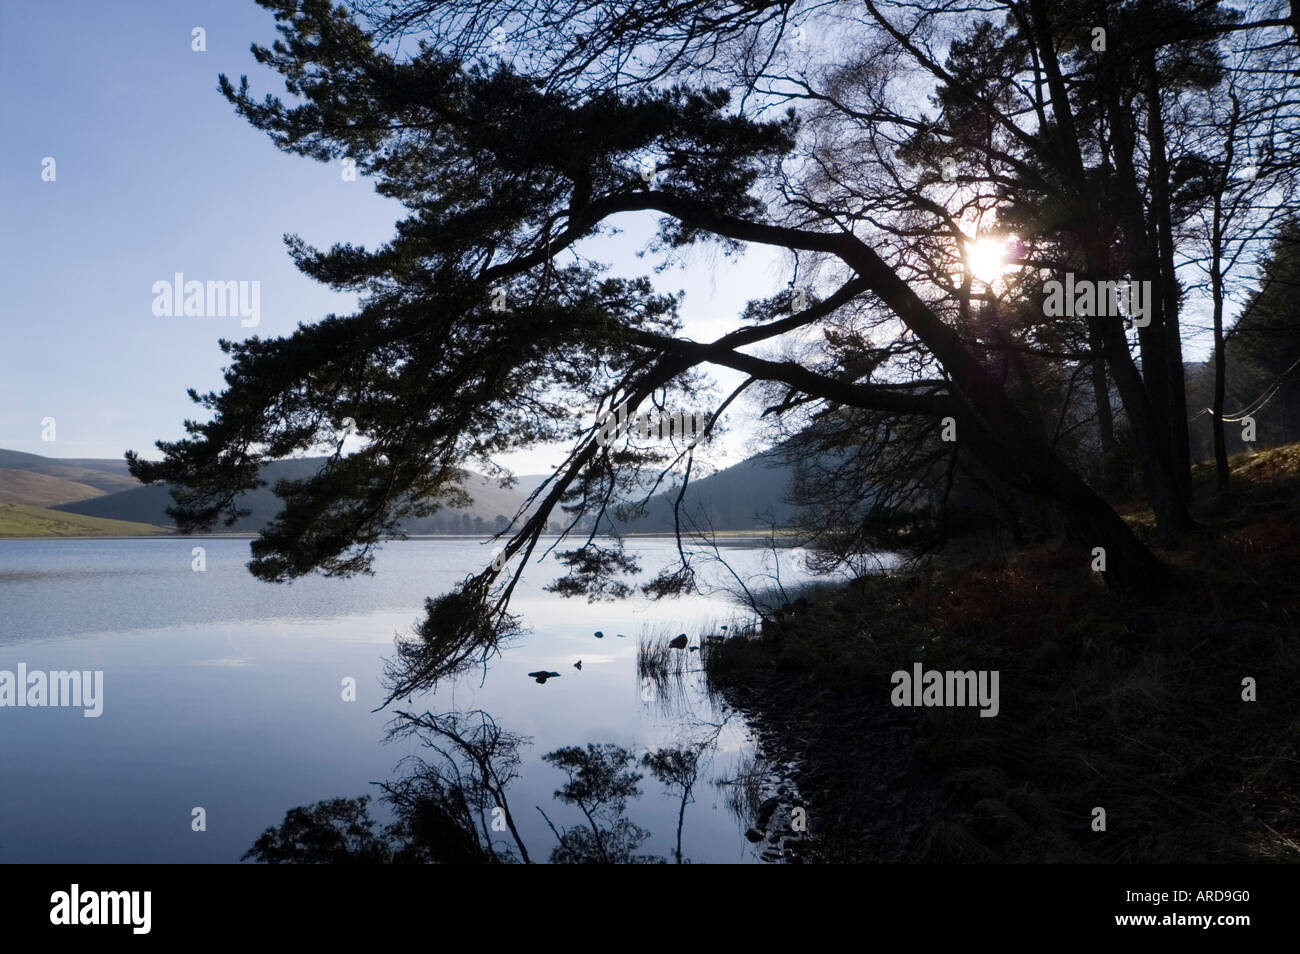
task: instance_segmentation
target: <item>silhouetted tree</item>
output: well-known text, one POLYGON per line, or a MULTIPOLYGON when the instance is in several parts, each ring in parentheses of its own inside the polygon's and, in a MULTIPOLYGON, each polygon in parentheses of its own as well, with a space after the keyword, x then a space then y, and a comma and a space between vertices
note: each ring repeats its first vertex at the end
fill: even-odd
POLYGON ((518 830, 505 791, 518 774, 519 751, 529 740, 502 729, 486 711, 477 710, 439 714, 398 712, 388 734, 390 739, 414 738, 435 755, 432 761, 413 755, 403 762, 411 769, 403 779, 383 785, 388 800, 397 806, 420 844, 439 844, 444 818, 456 821, 451 831, 473 833, 474 847, 492 860, 510 860, 510 849, 500 849, 494 831, 507 830, 523 863, 531 863, 527 848, 518 830), (504 828, 494 823, 499 818, 504 828))
POLYGON ((587 820, 587 825, 563 830, 552 828, 560 842, 550 857, 553 863, 626 863, 653 859, 636 855, 636 849, 648 834, 625 817, 626 801, 640 795, 639 784, 641 775, 626 768, 633 758, 631 753, 615 744, 589 744, 584 748, 573 746, 559 749, 542 756, 545 761, 567 773, 569 779, 554 795, 560 801, 577 807, 587 820))
MULTIPOLYGON (((1206 91, 1221 73, 1215 39, 1244 25, 1212 2, 1004 2, 1000 24, 966 6, 869 3, 862 7, 749 3, 523 4, 446 0, 334 6, 326 0, 258 0, 275 15, 281 39, 253 54, 283 77, 291 103, 220 78, 221 92, 280 148, 326 162, 346 157, 408 211, 391 241, 373 250, 344 244, 322 251, 291 237, 290 254, 308 276, 363 297, 356 315, 327 317, 284 338, 221 343, 231 358, 223 392, 191 396, 211 414, 154 462, 127 455, 137 478, 172 483, 182 530, 204 529, 231 512, 238 492, 258 484, 260 463, 323 445, 339 448, 317 475, 276 485, 285 508, 252 545, 252 572, 267 580, 368 571, 373 545, 397 533, 400 518, 450 500, 465 465, 500 476, 493 456, 543 441, 568 441, 572 451, 512 525, 505 568, 487 567, 427 606, 426 621, 400 649, 389 701, 488 658, 517 626, 508 609, 514 585, 554 514, 579 536, 607 510, 644 492, 643 468, 690 470, 696 448, 600 437, 597 420, 611 408, 694 407, 710 365, 748 376, 720 405, 755 387, 777 390, 768 415, 859 411, 920 440, 952 417, 962 450, 1002 484, 1058 506, 1075 538, 1107 549, 1107 583, 1140 591, 1160 588, 1166 570, 1087 480, 1047 413, 1070 392, 1017 352, 1086 369, 1103 358, 1121 397, 1160 530, 1171 541, 1187 523, 1177 279, 1172 269, 1176 99, 1206 91), (725 335, 704 343, 680 335, 677 295, 659 293, 649 279, 612 278, 570 251, 630 212, 660 216, 659 248, 671 257, 704 242, 731 254, 747 243, 778 248, 809 265, 819 284, 752 301, 725 335), (1140 366, 1120 321, 1091 322, 1059 353, 1029 307, 972 308, 973 292, 949 280, 942 258, 968 260, 962 216, 1005 213, 1032 225, 1026 263, 1041 276, 1077 268, 1083 277, 1151 279, 1159 299, 1151 327, 1137 331, 1140 366), (804 24, 853 41, 821 44, 819 63, 780 47, 785 31, 804 24), (816 136, 800 141, 800 116, 771 107, 799 103, 821 111, 816 136), (1089 46, 1091 23, 1107 26, 1117 57, 1102 61, 1089 46), (352 417, 365 446, 344 456, 338 428, 352 417), (934 85, 936 110, 917 103, 915 77, 934 85), (938 166, 944 156, 958 160, 957 182, 945 185, 938 166), (853 332, 870 323, 890 329, 884 343, 853 332), (943 63, 930 50, 937 37, 954 40, 943 63), (386 42, 414 31, 428 43, 386 42)), ((638 568, 620 544, 585 537, 561 556, 569 570, 558 592, 612 598, 632 592, 618 577, 638 568)), ((656 596, 695 585, 685 549, 679 566, 645 585, 656 596)))
POLYGON ((662 748, 643 756, 642 763, 658 780, 668 787, 679 799, 676 841, 674 856, 677 864, 683 864, 682 841, 685 809, 693 800, 692 794, 699 775, 701 757, 705 745, 689 745, 684 748, 662 748))
MULTIPOLYGON (((464 827, 463 820, 446 811, 446 799, 412 798, 404 796, 392 800, 399 820, 380 829, 368 811, 369 796, 336 798, 289 810, 281 826, 268 828, 241 859, 270 864, 398 864, 416 863, 479 864, 503 860, 482 849, 473 829, 464 827)), ((426 785, 420 789, 427 796, 426 785)))
POLYGON ((281 827, 267 829, 241 859, 271 864, 327 863, 332 864, 361 863, 392 863, 401 852, 392 843, 393 829, 377 832, 368 808, 369 795, 356 798, 336 798, 289 810, 281 827))

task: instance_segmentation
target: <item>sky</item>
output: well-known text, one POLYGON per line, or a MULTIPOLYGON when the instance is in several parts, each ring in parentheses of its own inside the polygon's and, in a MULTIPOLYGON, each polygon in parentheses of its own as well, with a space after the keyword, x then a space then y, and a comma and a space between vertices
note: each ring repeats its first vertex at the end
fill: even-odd
MULTIPOLYGON (((218 75, 248 76, 255 95, 282 91, 276 73, 254 62, 249 45, 274 40, 274 18, 251 0, 133 0, 125 4, 74 2, 0 5, 0 74, 6 94, 0 101, 0 275, 5 291, 0 308, 0 448, 58 457, 119 457, 129 448, 157 458, 154 441, 184 437, 183 420, 207 413, 187 399, 186 389, 221 390, 224 361, 217 339, 290 335, 298 323, 355 310, 355 295, 334 293, 295 270, 282 237, 295 232, 312 245, 383 243, 405 210, 362 178, 346 182, 340 166, 283 153, 235 112, 217 90, 218 75), (258 323, 240 317, 156 316, 154 283, 172 283, 177 272, 187 281, 259 282, 258 323), (205 51, 192 50, 194 28, 203 28, 205 51)), ((685 290, 686 335, 703 341, 723 333, 749 296, 772 294, 788 280, 775 254, 761 249, 736 262, 704 255, 655 279, 661 291, 685 290)), ((635 214, 616 221, 623 235, 590 241, 583 250, 621 274, 647 274, 653 262, 634 256, 653 230, 653 217, 635 214)), ((563 458, 557 448, 537 448, 501 459, 518 474, 547 472, 563 458)), ((714 454, 718 466, 746 456, 743 428, 714 454)), ((713 375, 722 387, 739 380, 734 371, 713 375)))
MULTIPOLYGON (((375 193, 369 180, 345 180, 340 166, 284 153, 237 115, 217 91, 217 75, 248 76, 255 95, 281 91, 276 73, 255 63, 248 46, 274 40, 274 19, 251 0, 140 0, 114 5, 68 0, 55 4, 0 4, 0 74, 7 94, 0 98, 0 281, 0 447, 55 457, 119 457, 129 448, 157 458, 154 441, 182 438, 184 418, 206 413, 188 400, 185 389, 220 390, 223 359, 217 339, 289 335, 298 323, 353 311, 356 297, 333 292, 296 271, 287 255, 282 236, 294 232, 313 245, 383 243, 405 210, 375 193), (154 286, 179 274, 187 281, 258 282, 258 322, 251 328, 239 317, 157 316, 154 286), (193 50, 193 29, 202 27, 205 51, 193 50)), ((660 291, 684 290, 685 335, 706 341, 730 330, 746 299, 774 294, 789 280, 790 266, 775 251, 759 248, 731 261, 704 248, 655 280, 660 291)), ((654 231, 654 216, 641 213, 614 220, 624 233, 588 241, 582 251, 625 275, 648 274, 654 261, 635 256, 654 231)), ((742 403, 727 414, 730 432, 711 454, 714 467, 736 462, 756 448, 742 403)), ((543 447, 513 453, 499 461, 520 474, 546 473, 564 457, 561 448, 543 447)), ((1208 349, 1203 334, 1185 344, 1188 360, 1202 358, 1208 349)), ((711 373, 722 390, 740 381, 737 373, 720 368, 711 373)), ((1202 323, 1197 304, 1189 303, 1185 332, 1202 323)))

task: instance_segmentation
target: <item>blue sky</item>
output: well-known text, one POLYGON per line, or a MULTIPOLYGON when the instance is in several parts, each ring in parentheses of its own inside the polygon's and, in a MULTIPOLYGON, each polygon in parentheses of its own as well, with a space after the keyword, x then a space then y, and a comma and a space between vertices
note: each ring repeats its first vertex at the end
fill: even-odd
MULTIPOLYGON (((376 194, 367 180, 343 181, 339 166, 282 153, 237 115, 216 90, 218 74, 247 75, 256 94, 279 91, 278 76, 252 60, 250 42, 269 43, 275 36, 272 16, 249 0, 135 0, 123 3, 6 4, 0 10, 0 61, 6 95, 0 103, 0 125, 6 146, 0 153, 0 273, 5 291, 0 321, 0 447, 57 457, 119 457, 127 448, 152 452, 154 440, 181 437, 183 418, 204 413, 186 398, 185 388, 220 389, 223 360, 217 339, 290 334, 297 324, 353 310, 355 297, 331 292, 296 271, 281 238, 295 232, 312 244, 378 244, 389 238, 403 207, 376 194), (260 282, 260 324, 245 328, 238 317, 158 317, 152 312, 154 282, 171 280, 178 271, 188 280, 260 282), (206 30, 206 52, 191 50, 192 28, 206 30), (42 441, 42 419, 56 419, 55 442, 42 441), (44 158, 55 159, 55 181, 42 181, 44 158)), ((761 250, 737 264, 701 255, 693 268, 668 272, 657 281, 663 290, 686 289, 687 332, 699 340, 722 333, 748 296, 773 293, 787 278, 771 267, 773 255, 761 250)), ((627 274, 645 274, 652 263, 634 258, 652 223, 644 217, 621 220, 626 234, 584 250, 627 274)), ((542 472, 562 457, 545 447, 504 460, 519 473, 542 472)), ((744 456, 739 435, 720 451, 719 463, 744 456)))
MULTIPOLYGON (((354 309, 354 296, 336 294, 296 272, 285 251, 282 235, 295 232, 314 245, 381 243, 390 237, 402 206, 378 196, 366 180, 344 181, 340 166, 284 154, 237 115, 216 90, 218 74, 247 75, 256 94, 280 90, 276 74, 254 62, 248 45, 275 39, 273 18, 250 0, 137 0, 121 5, 71 1, 54 4, 7 4, 0 8, 0 63, 6 94, 0 101, 0 218, 0 276, 5 290, 0 317, 0 447, 59 457, 119 457, 128 448, 154 456, 153 441, 183 436, 182 420, 204 412, 189 402, 184 391, 220 389, 223 359, 217 339, 290 334, 297 324, 354 309), (171 280, 178 271, 188 280, 260 282, 260 323, 246 329, 238 317, 158 317, 152 312, 154 282, 171 280), (55 442, 42 441, 43 419, 56 419, 55 442), (191 49, 193 28, 205 29, 206 51, 191 49), (55 160, 55 181, 41 180, 45 157, 55 160)), ((772 250, 754 249, 737 263, 705 249, 691 252, 685 266, 655 279, 662 291, 684 289, 687 336, 705 341, 733 328, 732 319, 748 298, 773 294, 789 279, 789 266, 772 250)), ((634 256, 653 231, 653 216, 624 216, 622 236, 589 241, 583 252, 626 274, 646 274, 654 262, 634 256)), ((715 466, 731 463, 755 448, 742 403, 727 415, 732 432, 709 453, 715 466)), ((557 448, 539 448, 502 458, 516 473, 543 473, 563 457, 557 448)), ((1189 301, 1184 323, 1188 359, 1207 353, 1202 303, 1189 301)), ((740 378, 724 368, 713 375, 724 388, 740 378)))

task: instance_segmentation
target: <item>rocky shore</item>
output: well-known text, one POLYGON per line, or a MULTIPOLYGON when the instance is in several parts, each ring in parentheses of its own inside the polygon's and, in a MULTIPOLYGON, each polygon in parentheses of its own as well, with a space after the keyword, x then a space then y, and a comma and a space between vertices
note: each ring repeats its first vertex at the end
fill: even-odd
POLYGON ((906 861, 943 807, 941 786, 917 759, 916 735, 919 717, 914 711, 893 709, 885 698, 865 691, 845 692, 820 687, 811 675, 794 677, 774 669, 752 671, 746 685, 732 684, 721 690, 728 703, 745 714, 764 758, 780 781, 775 792, 762 802, 750 840, 766 840, 764 859, 771 861, 906 861), (796 808, 805 809, 806 831, 795 831, 796 808))
POLYGON ((1160 604, 1134 605, 1077 571, 1086 553, 1046 547, 982 565, 920 569, 857 581, 798 602, 752 631, 705 644, 703 656, 709 688, 746 715, 774 777, 749 838, 764 841, 766 860, 829 862, 1158 862, 1300 860, 1300 777, 1294 714, 1300 710, 1300 662, 1294 631, 1295 589, 1245 587, 1244 577, 1262 578, 1272 555, 1258 552, 1231 565, 1217 553, 1209 570, 1181 567, 1179 585, 1160 604), (929 669, 999 671, 1002 699, 994 718, 982 718, 977 707, 894 705, 890 675, 920 662, 929 669), (1247 676, 1269 689, 1248 700, 1242 683, 1247 676), (792 824, 796 809, 804 809, 805 826, 792 824))

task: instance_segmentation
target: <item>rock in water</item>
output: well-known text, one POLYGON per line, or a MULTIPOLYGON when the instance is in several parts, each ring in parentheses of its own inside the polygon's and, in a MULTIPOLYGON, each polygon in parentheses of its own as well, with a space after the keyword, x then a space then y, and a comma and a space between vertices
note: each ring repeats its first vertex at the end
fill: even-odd
POLYGON ((760 804, 757 809, 757 827, 761 829, 766 829, 775 811, 781 802, 778 797, 769 797, 760 804))
POLYGON ((604 636, 603 631, 596 631, 594 634, 596 638, 604 638, 604 636))
POLYGON ((687 647, 688 638, 686 634, 682 633, 669 642, 669 647, 672 648, 679 649, 687 647))

